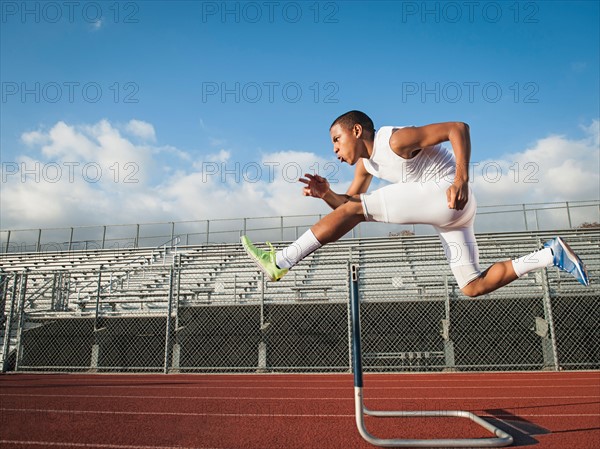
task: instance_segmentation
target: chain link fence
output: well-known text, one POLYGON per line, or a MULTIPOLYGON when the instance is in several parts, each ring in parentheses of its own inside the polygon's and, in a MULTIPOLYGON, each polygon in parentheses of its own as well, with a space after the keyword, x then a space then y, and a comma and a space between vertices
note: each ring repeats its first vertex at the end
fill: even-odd
MULTIPOLYGON (((359 265, 364 371, 447 371, 600 369, 600 231, 589 230, 570 233, 566 238, 588 265, 591 286, 586 288, 555 268, 539 270, 491 294, 474 299, 463 296, 451 274, 437 237, 411 237, 351 240, 326 246, 303 261, 278 283, 268 282, 251 266, 239 245, 212 245, 187 248, 157 262, 110 264, 107 259, 98 264, 98 253, 77 265, 49 270, 43 265, 10 271, 5 258, 0 278, 2 371, 89 372, 344 372, 351 371, 351 349, 348 263, 359 265)), ((547 235, 478 235, 482 267, 535 250, 547 235)), ((140 258, 134 250, 129 257, 140 258)))

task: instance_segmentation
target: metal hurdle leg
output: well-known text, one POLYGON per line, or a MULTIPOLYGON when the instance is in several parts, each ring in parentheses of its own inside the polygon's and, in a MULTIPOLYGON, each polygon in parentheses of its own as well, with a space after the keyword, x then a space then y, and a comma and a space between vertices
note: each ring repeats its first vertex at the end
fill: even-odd
POLYGON ((353 364, 355 399, 355 412, 356 422, 359 432, 364 439, 371 444, 384 447, 500 447, 509 445, 513 443, 512 436, 476 415, 466 411, 375 411, 367 409, 363 404, 363 378, 360 335, 360 317, 358 287, 358 265, 350 265, 351 284, 350 294, 351 308, 353 364), (444 417, 467 418, 494 434, 494 438, 452 439, 429 439, 425 440, 409 439, 380 439, 370 434, 365 427, 364 418, 365 414, 376 417, 444 417))

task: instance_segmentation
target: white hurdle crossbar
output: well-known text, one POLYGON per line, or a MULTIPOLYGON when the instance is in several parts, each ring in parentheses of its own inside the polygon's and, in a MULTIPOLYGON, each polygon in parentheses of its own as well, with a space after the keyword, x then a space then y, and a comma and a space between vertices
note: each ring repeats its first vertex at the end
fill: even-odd
POLYGON ((501 447, 514 443, 512 436, 476 415, 466 411, 378 411, 370 410, 363 405, 363 383, 362 360, 360 337, 360 310, 358 284, 358 265, 350 264, 350 296, 351 308, 353 365, 355 398, 355 413, 356 421, 359 432, 364 439, 371 444, 383 447, 501 447), (364 421, 364 414, 375 417, 444 417, 467 418, 494 434, 493 438, 447 439, 383 439, 375 437, 367 431, 364 421))

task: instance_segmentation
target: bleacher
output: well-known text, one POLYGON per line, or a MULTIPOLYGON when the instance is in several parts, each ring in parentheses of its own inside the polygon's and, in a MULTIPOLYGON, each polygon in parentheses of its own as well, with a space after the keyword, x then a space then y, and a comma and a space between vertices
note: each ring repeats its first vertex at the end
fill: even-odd
MULTIPOLYGON (((364 304, 406 304, 414 311, 423 303, 440 303, 434 308, 448 318, 450 302, 468 300, 457 287, 437 236, 403 236, 382 238, 344 239, 326 246, 306 258, 279 282, 265 282, 264 277, 248 259, 240 244, 199 245, 152 248, 2 254, 0 261, 0 301, 4 312, 0 349, 5 352, 19 345, 19 327, 14 321, 16 316, 27 315, 20 332, 41 332, 45 324, 55 326, 58 320, 84 322, 86 328, 92 326, 91 336, 103 331, 101 320, 114 324, 130 318, 151 320, 169 313, 177 318, 176 332, 192 328, 195 314, 213 313, 222 316, 250 313, 254 321, 260 310, 260 326, 251 331, 253 344, 261 340, 268 325, 261 309, 272 304, 271 310, 288 314, 291 321, 294 313, 330 313, 330 325, 334 326, 345 312, 348 300, 348 266, 351 261, 360 267, 360 294, 364 304)), ((571 230, 478 234, 478 242, 482 269, 496 261, 514 258, 538 249, 543 242, 560 233, 587 264, 591 286, 584 289, 570 276, 554 268, 534 272, 494 293, 470 301, 491 300, 490 304, 515 301, 536 300, 545 296, 565 298, 590 298, 595 301, 600 298, 600 229, 577 229, 571 230)), ((414 357, 441 357, 441 340, 432 351, 414 352, 414 357)), ((137 330, 139 335, 165 333, 164 321, 152 331, 137 330)), ((394 357, 412 358, 410 350, 394 357)), ((387 351, 385 356, 377 353, 380 361, 393 352, 387 351)), ((278 242, 275 247, 282 247, 290 242, 278 242)))
MULTIPOLYGON (((349 261, 360 265, 363 281, 361 285, 363 300, 402 299, 445 297, 449 289, 455 297, 460 295, 437 236, 405 236, 390 238, 347 239, 327 245, 308 257, 277 283, 264 283, 262 277, 238 244, 183 246, 153 249, 148 248, 37 253, 8 253, 0 256, 0 272, 7 283, 12 273, 27 273, 28 292, 34 291, 25 301, 40 312, 81 313, 99 297, 101 304, 110 304, 111 311, 126 313, 131 310, 157 310, 158 304, 167 302, 169 294, 169 277, 171 268, 178 270, 177 295, 183 304, 242 303, 256 301, 346 301, 348 289, 347 265, 349 261), (52 301, 60 286, 67 294, 58 309, 52 301), (138 306, 144 303, 150 304, 148 308, 138 306)), ((482 269, 497 261, 518 257, 539 248, 540 244, 559 232, 580 255, 587 265, 593 284, 600 273, 600 230, 563 230, 555 232, 525 232, 501 234, 481 234, 477 235, 482 269)), ((533 273, 501 290, 504 295, 538 294, 542 287, 540 276, 533 273)), ((573 278, 555 269, 549 269, 548 274, 556 288, 566 293, 577 284, 573 278)), ((5 285, 5 295, 12 287, 5 285)), ((277 248, 290 242, 279 242, 277 248)))

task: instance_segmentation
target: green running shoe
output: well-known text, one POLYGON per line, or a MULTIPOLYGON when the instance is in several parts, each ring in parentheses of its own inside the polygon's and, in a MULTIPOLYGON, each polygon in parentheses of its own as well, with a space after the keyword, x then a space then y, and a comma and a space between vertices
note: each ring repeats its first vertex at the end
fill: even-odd
POLYGON ((242 236, 241 241, 244 249, 254 262, 267 276, 272 281, 278 281, 290 270, 279 268, 276 264, 276 253, 271 243, 266 241, 270 248, 270 251, 265 251, 255 247, 252 243, 246 236, 242 236))

